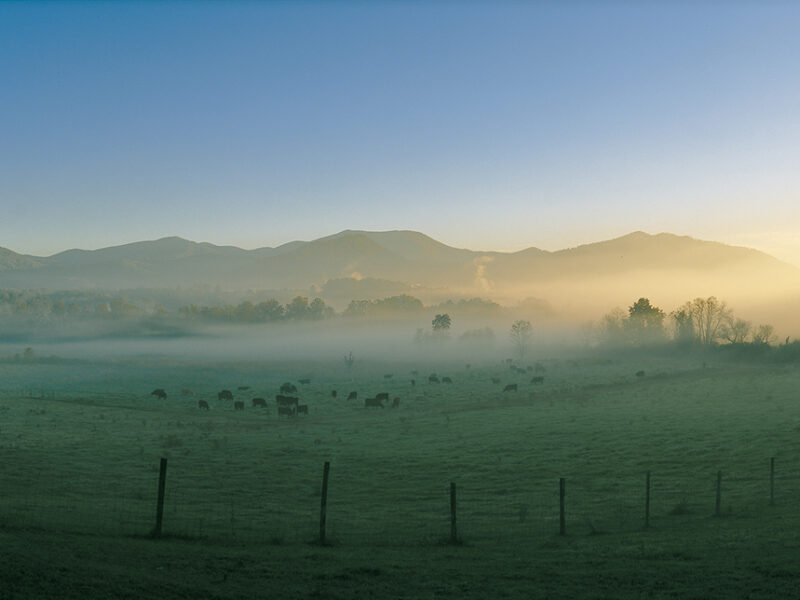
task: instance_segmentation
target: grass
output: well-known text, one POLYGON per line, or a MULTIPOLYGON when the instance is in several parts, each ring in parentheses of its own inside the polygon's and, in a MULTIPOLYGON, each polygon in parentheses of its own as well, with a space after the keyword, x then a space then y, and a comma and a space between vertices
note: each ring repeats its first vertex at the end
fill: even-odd
MULTIPOLYGON (((35 542, 43 548, 40 558, 29 556, 29 578, 49 562, 80 573, 96 561, 98 594, 119 583, 166 598, 189 597, 200 590, 213 590, 216 597, 245 597, 254 589, 280 591, 283 597, 348 597, 347 590, 365 589, 365 597, 735 597, 737 585, 752 597, 768 597, 797 583, 800 546, 790 533, 800 527, 800 508, 791 503, 800 489, 800 476, 790 469, 800 456, 795 396, 800 374, 794 367, 717 366, 703 370, 690 361, 546 361, 545 385, 533 386, 502 364, 378 365, 360 369, 352 383, 344 366, 317 364, 160 364, 150 361, 68 365, 0 365, 0 482, 0 534, 10 550, 35 542), (273 398, 281 382, 312 377, 298 393, 311 410, 310 416, 278 419, 272 401, 268 410, 250 408, 249 397, 273 398), (153 527, 159 460, 168 457, 164 537, 154 547, 139 537, 153 527), (333 547, 308 546, 317 535, 322 464, 331 461, 327 531, 333 547), (398 409, 365 409, 362 401, 345 400, 351 388, 362 398, 384 391, 402 398, 398 409), (439 543, 449 538, 449 482, 458 484, 458 545, 439 543), (216 397, 216 391, 249 385, 244 413, 216 397), (566 477, 567 537, 558 537, 558 477, 566 477), (652 471, 650 528, 643 532, 645 471, 652 471), (717 470, 722 469, 724 519, 713 519, 717 470), (776 457, 776 507, 769 507, 769 457, 776 457), (82 547, 86 561, 66 559, 57 551, 62 544, 82 547), (453 385, 428 384, 421 376, 432 371, 453 378, 453 385), (161 555, 178 582, 150 569, 161 555), (16 390, 33 387, 49 391, 40 398, 20 397, 16 390), (170 395, 163 402, 148 395, 157 386, 170 395), (207 399, 213 410, 199 412, 196 400, 207 399), (518 393, 502 393, 505 383, 519 383, 518 393), (410 369, 419 369, 416 387, 409 385, 410 369), (180 388, 194 389, 195 396, 181 397, 180 388)), ((14 579, 13 566, 5 565, 1 577, 14 579)))

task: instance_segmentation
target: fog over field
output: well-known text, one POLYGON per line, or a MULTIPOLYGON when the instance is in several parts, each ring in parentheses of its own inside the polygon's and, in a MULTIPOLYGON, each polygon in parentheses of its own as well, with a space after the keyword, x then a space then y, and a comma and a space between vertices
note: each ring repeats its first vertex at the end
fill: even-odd
POLYGON ((799 4, 779 2, 692 3, 560 2, 120 2, 0 2, 0 600, 373 599, 440 600, 629 598, 764 599, 797 597, 800 589, 800 219, 799 4))

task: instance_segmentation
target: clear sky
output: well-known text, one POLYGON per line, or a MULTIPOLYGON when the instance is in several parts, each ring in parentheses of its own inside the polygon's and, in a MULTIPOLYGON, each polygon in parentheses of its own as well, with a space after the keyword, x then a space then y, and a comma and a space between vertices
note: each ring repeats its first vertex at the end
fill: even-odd
POLYGON ((529 246, 556 249, 623 235, 632 231, 670 232, 755 247, 800 264, 800 3, 480 3, 385 3, 76 2, 4 3, 0 3, 0 247, 43 256, 71 247, 94 248, 171 235, 250 248, 319 237, 345 229, 415 229, 458 247, 509 251, 529 246))

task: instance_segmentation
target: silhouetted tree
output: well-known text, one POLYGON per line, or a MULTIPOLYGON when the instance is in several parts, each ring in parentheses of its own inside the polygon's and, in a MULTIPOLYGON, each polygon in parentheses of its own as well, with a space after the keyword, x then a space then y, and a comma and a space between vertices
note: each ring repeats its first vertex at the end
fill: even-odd
POLYGON ((724 332, 724 336, 729 342, 733 344, 746 342, 751 330, 751 324, 743 319, 732 319, 726 326, 724 332))
POLYGON ((635 344, 652 343, 663 339, 665 335, 663 323, 665 316, 664 311, 657 307, 653 306, 647 298, 639 298, 633 305, 628 308, 628 318, 625 325, 631 339, 635 344))
POLYGON ((702 345, 712 345, 723 336, 726 330, 726 324, 732 320, 732 312, 724 301, 719 301, 714 295, 707 298, 696 298, 682 306, 677 310, 690 315, 695 337, 702 345))
POLYGON ((510 336, 516 351, 521 361, 524 357, 530 344, 532 337, 532 326, 529 320, 517 320, 511 325, 510 336))
POLYGON ((451 325, 451 319, 448 313, 442 314, 437 314, 432 321, 432 328, 435 333, 444 334, 450 329, 451 325))
POLYGON ((694 343, 695 339, 694 323, 691 314, 685 304, 684 307, 677 309, 671 313, 674 325, 674 339, 679 345, 684 346, 690 345, 694 343))
POLYGON ((774 342, 776 338, 774 334, 774 327, 771 325, 759 325, 753 334, 753 342, 759 344, 770 344, 774 342))

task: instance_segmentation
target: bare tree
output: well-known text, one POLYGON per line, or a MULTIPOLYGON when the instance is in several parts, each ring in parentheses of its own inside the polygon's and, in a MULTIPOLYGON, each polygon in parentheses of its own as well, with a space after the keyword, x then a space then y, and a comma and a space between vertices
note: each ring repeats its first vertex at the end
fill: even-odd
POLYGON ((523 360, 532 339, 532 326, 529 320, 517 320, 511 325, 510 336, 520 359, 523 360))
POLYGON ((768 325, 759 325, 757 329, 753 332, 753 342, 763 344, 770 344, 774 342, 776 338, 774 331, 774 326, 766 324, 768 325))
POLYGON ((750 333, 752 327, 751 323, 742 319, 732 319, 725 327, 724 337, 731 343, 742 343, 746 341, 750 333))
POLYGON ((711 345, 723 336, 726 332, 726 324, 732 321, 732 312, 724 301, 720 301, 714 295, 705 299, 698 298, 686 303, 673 313, 673 318, 677 315, 690 319, 692 329, 699 342, 704 345, 711 345))

